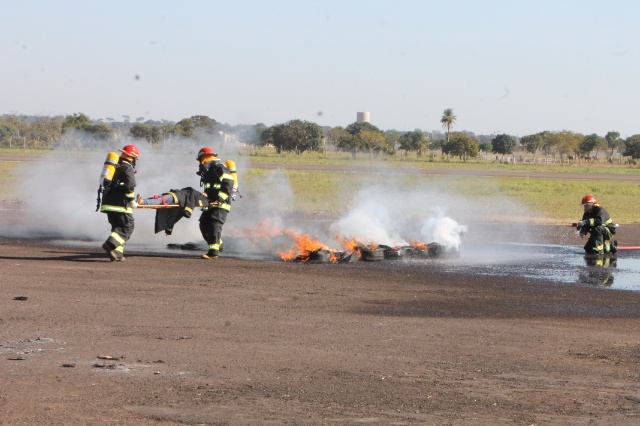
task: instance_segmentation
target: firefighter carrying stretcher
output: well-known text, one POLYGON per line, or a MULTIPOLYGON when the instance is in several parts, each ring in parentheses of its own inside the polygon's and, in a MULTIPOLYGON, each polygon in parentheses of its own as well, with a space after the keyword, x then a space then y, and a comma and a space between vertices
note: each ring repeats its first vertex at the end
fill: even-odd
POLYGON ((109 152, 108 161, 104 163, 107 170, 107 163, 115 169, 112 177, 103 171, 101 178, 98 202, 100 205, 100 193, 104 193, 99 210, 107 215, 111 228, 111 234, 102 246, 109 256, 111 261, 124 261, 124 244, 132 235, 134 228, 134 220, 132 209, 134 201, 134 191, 136 184, 135 178, 136 168, 136 160, 139 156, 139 149, 134 145, 127 145, 120 150, 121 154, 116 164, 112 164, 115 159, 109 152))
POLYGON ((197 173, 200 177, 200 184, 204 189, 209 201, 209 206, 203 208, 199 221, 200 232, 208 245, 208 252, 200 256, 204 259, 216 259, 222 249, 222 229, 231 208, 231 202, 234 186, 234 179, 230 171, 222 162, 211 148, 204 147, 199 151, 196 159, 199 163, 199 169, 197 173))
POLYGON ((613 254, 617 252, 617 241, 612 238, 613 234, 615 234, 617 225, 614 224, 609 214, 597 201, 594 195, 588 194, 582 198, 581 204, 584 210, 583 216, 581 221, 577 223, 577 228, 581 237, 590 234, 589 239, 584 246, 584 250, 586 254, 613 254))

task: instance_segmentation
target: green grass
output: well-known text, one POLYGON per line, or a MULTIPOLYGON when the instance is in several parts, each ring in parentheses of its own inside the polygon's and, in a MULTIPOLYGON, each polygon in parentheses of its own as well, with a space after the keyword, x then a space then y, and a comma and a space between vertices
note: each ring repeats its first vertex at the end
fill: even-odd
MULTIPOLYGON (((576 173, 636 175, 640 175, 640 166, 632 166, 621 164, 610 164, 603 162, 593 164, 559 163, 559 156, 556 164, 541 164, 503 163, 477 159, 472 158, 465 162, 456 157, 444 160, 438 153, 431 161, 427 152, 421 159, 417 159, 415 153, 405 154, 398 152, 394 155, 381 155, 376 158, 371 159, 367 153, 358 153, 355 160, 350 153, 328 150, 324 152, 305 152, 301 154, 287 153, 277 154, 274 148, 264 147, 259 149, 251 148, 242 149, 236 156, 245 158, 254 163, 283 164, 312 164, 354 166, 367 166, 381 164, 387 167, 428 169, 433 168, 476 170, 501 170, 526 172, 537 171, 545 172, 576 173)), ((0 155, 23 155, 28 156, 51 155, 69 155, 69 151, 61 150, 48 150, 9 148, 0 148, 0 155)), ((70 151, 75 155, 83 156, 90 155, 93 151, 85 150, 70 151)), ((534 158, 531 154, 521 154, 526 158, 534 158)), ((602 161, 607 156, 601 155, 602 161)))
MULTIPOLYGON (((301 164, 354 165, 361 166, 382 164, 388 167, 429 169, 428 168, 458 169, 479 170, 501 170, 529 172, 536 171, 570 173, 615 174, 629 174, 636 175, 640 174, 640 166, 630 166, 622 164, 611 164, 603 162, 591 164, 565 163, 560 165, 559 156, 556 163, 546 164, 503 163, 477 159, 470 159, 464 162, 457 158, 443 159, 437 154, 431 162, 428 155, 423 155, 422 159, 418 160, 414 152, 404 157, 402 153, 370 159, 368 154, 359 152, 355 160, 349 153, 328 151, 322 153, 314 152, 307 152, 300 154, 287 153, 277 154, 274 148, 259 148, 240 151, 239 156, 248 158, 252 163, 286 164, 301 164)), ((524 157, 530 159, 534 157, 529 155, 524 157)))
MULTIPOLYGON (((546 179, 499 177, 455 177, 435 175, 414 175, 410 176, 394 176, 395 186, 414 190, 421 187, 426 189, 443 188, 454 193, 473 204, 506 197, 524 206, 525 210, 520 219, 533 218, 539 221, 551 223, 568 223, 578 220, 581 215, 580 200, 585 193, 593 193, 618 223, 640 223, 640 213, 634 201, 640 198, 640 184, 632 182, 605 182, 564 179, 560 180, 546 179)), ((353 196, 360 188, 375 183, 384 183, 384 175, 342 172, 297 171, 285 170, 284 173, 291 185, 296 200, 291 209, 311 214, 328 214, 332 215, 342 213, 349 206, 353 196)), ((244 173, 243 187, 258 187, 268 171, 257 169, 253 169, 244 173)), ((501 206, 496 206, 498 213, 501 206)))
POLYGON ((49 155, 62 156, 69 155, 69 151, 59 150, 50 150, 36 149, 8 148, 4 147, 0 149, 0 155, 23 156, 38 156, 49 155))
POLYGON ((565 179, 560 180, 548 179, 500 178, 500 188, 504 194, 518 200, 532 209, 538 209, 551 219, 558 221, 576 221, 582 213, 580 206, 581 197, 587 193, 595 194, 598 200, 609 212, 615 221, 621 223, 640 223, 640 213, 635 202, 640 196, 640 184, 633 182, 590 181, 565 179))
POLYGON ((8 162, 4 161, 0 161, 0 200, 5 200, 10 197, 13 184, 13 178, 11 175, 11 171, 15 168, 18 163, 8 162))

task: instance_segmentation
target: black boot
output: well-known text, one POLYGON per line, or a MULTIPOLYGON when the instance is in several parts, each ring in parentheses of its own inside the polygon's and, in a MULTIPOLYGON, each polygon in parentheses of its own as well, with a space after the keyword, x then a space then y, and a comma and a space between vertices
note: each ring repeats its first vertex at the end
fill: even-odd
POLYGON ((105 242, 102 246, 102 247, 107 253, 110 257, 110 261, 118 261, 119 259, 118 253, 107 243, 105 242))
POLYGON ((613 254, 617 253, 618 249, 618 245, 617 240, 612 240, 610 249, 610 253, 613 254))
POLYGON ((214 259, 218 258, 218 251, 210 250, 205 254, 202 254, 201 257, 203 259, 214 259))

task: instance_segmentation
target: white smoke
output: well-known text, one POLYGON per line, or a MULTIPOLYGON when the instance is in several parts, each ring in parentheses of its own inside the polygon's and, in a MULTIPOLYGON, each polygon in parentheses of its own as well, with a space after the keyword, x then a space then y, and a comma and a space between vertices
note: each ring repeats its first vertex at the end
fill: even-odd
POLYGON ((396 182, 390 182, 384 185, 374 185, 361 189, 354 199, 351 209, 330 227, 336 235, 349 239, 353 239, 364 244, 382 244, 392 246, 403 246, 417 241, 428 243, 436 242, 450 249, 459 250, 462 236, 467 230, 467 226, 458 224, 452 217, 446 216, 446 205, 440 204, 434 205, 434 193, 429 193, 418 188, 409 188, 396 182))
POLYGON ((227 224, 234 229, 240 230, 253 228, 263 221, 269 221, 276 226, 283 227, 283 216, 287 214, 294 204, 295 196, 289 181, 282 170, 276 170, 256 173, 252 178, 242 177, 244 168, 239 166, 238 176, 239 185, 242 198, 237 198, 232 204, 232 212, 229 214, 227 224))
POLYGON ((420 231, 423 241, 432 241, 443 245, 448 248, 451 248, 457 251, 460 249, 463 235, 467 233, 468 226, 459 224, 451 218, 447 217, 428 218, 424 223, 420 231))
POLYGON ((392 246, 398 246, 408 244, 402 238, 397 227, 398 223, 395 219, 398 215, 390 210, 390 206, 386 204, 386 196, 381 188, 365 188, 357 194, 350 210, 341 218, 330 226, 330 230, 337 236, 351 240, 355 240, 366 245, 375 244, 384 244, 392 246))

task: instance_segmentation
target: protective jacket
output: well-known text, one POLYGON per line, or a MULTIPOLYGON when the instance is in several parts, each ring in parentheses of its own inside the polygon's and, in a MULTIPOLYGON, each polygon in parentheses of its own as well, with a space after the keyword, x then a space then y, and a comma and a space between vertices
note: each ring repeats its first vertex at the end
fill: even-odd
POLYGON ((135 176, 136 171, 134 166, 126 160, 121 159, 110 184, 106 189, 102 201, 100 211, 106 213, 111 212, 132 214, 131 202, 133 201, 135 196, 134 191, 136 185, 135 176))
POLYGON ((171 194, 177 202, 180 207, 160 209, 156 210, 155 225, 155 234, 165 230, 166 235, 171 235, 173 227, 182 217, 191 218, 194 208, 199 207, 205 207, 209 205, 208 198, 198 190, 191 187, 187 187, 178 190, 172 189, 162 195, 171 194))
POLYGON ((612 225, 612 220, 608 212, 604 208, 597 204, 594 204, 590 211, 585 211, 583 215, 582 220, 587 222, 587 229, 584 231, 589 232, 591 228, 602 226, 607 227, 611 232, 610 225, 612 225))
POLYGON ((214 209, 221 209, 227 211, 231 211, 230 198, 232 194, 234 184, 234 180, 229 170, 218 158, 200 166, 200 170, 198 173, 201 177, 201 186, 203 186, 209 201, 209 206, 203 208, 203 211, 214 209))

